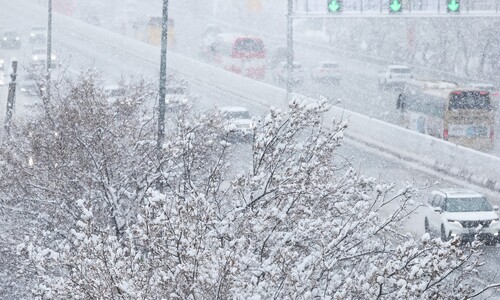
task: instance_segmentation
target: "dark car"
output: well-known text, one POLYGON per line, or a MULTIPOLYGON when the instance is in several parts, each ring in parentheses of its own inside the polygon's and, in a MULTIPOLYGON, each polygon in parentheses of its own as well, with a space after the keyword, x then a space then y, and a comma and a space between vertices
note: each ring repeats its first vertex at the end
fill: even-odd
POLYGON ((19 35, 15 32, 14 31, 10 31, 8 32, 4 32, 1 37, 1 47, 4 48, 19 48, 21 47, 21 43, 19 35))

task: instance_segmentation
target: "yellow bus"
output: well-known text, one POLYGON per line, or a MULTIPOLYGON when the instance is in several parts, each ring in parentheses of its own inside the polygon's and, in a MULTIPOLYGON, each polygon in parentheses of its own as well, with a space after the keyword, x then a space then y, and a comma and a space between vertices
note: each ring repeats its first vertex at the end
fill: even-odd
MULTIPOLYGON (((150 17, 147 22, 141 21, 134 23, 133 27, 135 32, 134 34, 137 39, 152 45, 159 46, 161 45, 162 21, 162 17, 150 17)), ((172 49, 175 45, 175 23, 173 19, 169 18, 168 21, 168 47, 172 49)))
POLYGON ((489 151, 493 150, 494 140, 495 112, 492 108, 490 93, 486 90, 463 88, 454 83, 438 81, 428 81, 412 80, 406 84, 403 92, 398 96, 397 107, 401 112, 401 125, 412 130, 446 140, 455 144, 482 151, 489 151))

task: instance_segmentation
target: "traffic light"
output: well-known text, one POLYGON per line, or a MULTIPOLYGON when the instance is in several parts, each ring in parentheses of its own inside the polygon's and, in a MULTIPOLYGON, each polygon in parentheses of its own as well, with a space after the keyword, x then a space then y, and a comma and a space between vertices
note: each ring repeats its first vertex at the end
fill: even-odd
POLYGON ((327 3, 328 4, 327 8, 329 13, 340 13, 342 10, 343 9, 342 4, 342 0, 328 0, 327 3))
POLYGON ((392 13, 401 13, 402 11, 402 0, 389 0, 389 12, 392 13))
POLYGON ((460 11, 460 0, 447 0, 447 12, 450 13, 459 13, 460 11))

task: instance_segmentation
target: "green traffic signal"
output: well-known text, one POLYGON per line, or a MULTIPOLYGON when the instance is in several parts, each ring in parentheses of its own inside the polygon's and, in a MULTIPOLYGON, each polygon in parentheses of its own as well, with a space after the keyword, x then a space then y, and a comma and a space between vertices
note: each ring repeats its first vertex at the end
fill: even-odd
POLYGON ((447 9, 448 12, 457 13, 459 13, 460 9, 460 5, 459 0, 448 0, 447 9))
POLYGON ((328 12, 331 13, 338 13, 342 11, 342 1, 340 0, 328 0, 328 12))
POLYGON ((390 12, 393 13, 398 13, 402 12, 402 0, 390 0, 390 6, 389 4, 390 12))

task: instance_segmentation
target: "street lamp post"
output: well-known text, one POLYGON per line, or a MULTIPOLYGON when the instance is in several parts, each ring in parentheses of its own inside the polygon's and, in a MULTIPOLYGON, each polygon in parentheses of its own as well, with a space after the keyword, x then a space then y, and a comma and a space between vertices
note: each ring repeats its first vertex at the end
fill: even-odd
POLYGON ((159 97, 159 106, 157 148, 159 153, 160 153, 165 134, 165 115, 166 105, 165 101, 166 95, 166 88, 167 72, 166 68, 167 60, 167 53, 168 31, 168 0, 163 0, 162 25, 161 46, 160 69, 159 97))
POLYGON ((293 21, 292 17, 293 11, 293 0, 288 0, 287 28, 287 81, 286 86, 287 100, 290 101, 293 90, 293 59, 294 55, 293 48, 293 21))
POLYGON ((48 0, 48 12, 47 39, 47 49, 46 70, 46 97, 48 103, 50 100, 50 84, 51 76, 52 46, 52 0, 48 0))

